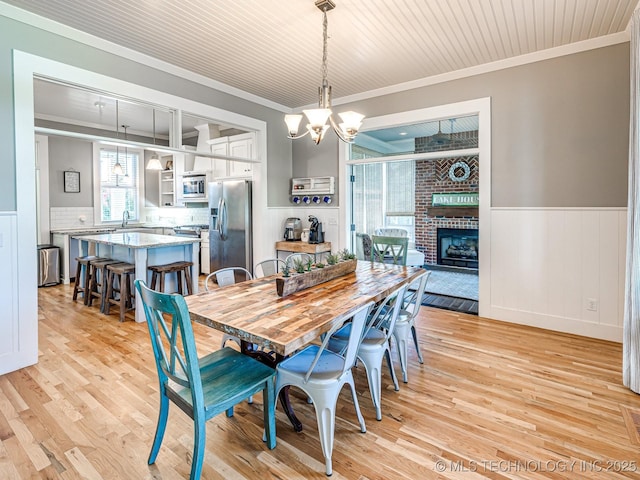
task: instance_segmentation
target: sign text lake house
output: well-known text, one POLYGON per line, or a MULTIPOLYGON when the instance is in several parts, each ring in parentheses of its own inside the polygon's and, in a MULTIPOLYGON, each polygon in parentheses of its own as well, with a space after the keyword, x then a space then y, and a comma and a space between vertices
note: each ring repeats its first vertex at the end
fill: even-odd
POLYGON ((479 206, 479 201, 478 192, 461 192, 457 193, 432 193, 432 206, 479 206))

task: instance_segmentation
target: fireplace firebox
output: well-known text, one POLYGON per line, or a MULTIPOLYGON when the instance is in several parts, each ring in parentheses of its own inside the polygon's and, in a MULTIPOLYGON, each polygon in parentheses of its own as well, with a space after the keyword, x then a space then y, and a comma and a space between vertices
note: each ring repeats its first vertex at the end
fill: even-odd
POLYGON ((453 266, 478 269, 479 250, 478 249, 478 229, 465 229, 437 228, 437 264, 449 266, 453 266))

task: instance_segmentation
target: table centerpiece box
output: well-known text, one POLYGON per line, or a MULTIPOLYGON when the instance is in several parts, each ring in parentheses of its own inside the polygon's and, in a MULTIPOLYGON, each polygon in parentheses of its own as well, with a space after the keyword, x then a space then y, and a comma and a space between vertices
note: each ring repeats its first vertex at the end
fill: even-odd
POLYGON ((326 265, 322 268, 314 267, 311 270, 300 273, 293 273, 288 276, 283 276, 276 278, 276 285, 277 293, 281 298, 296 292, 353 272, 355 271, 357 264, 357 259, 347 259, 331 265, 326 265))

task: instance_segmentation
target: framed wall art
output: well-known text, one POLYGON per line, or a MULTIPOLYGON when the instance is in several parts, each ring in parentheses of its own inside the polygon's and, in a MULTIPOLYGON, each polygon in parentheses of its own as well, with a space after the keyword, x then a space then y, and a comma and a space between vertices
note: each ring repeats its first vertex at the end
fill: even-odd
POLYGON ((80 193, 80 172, 75 171, 63 171, 64 177, 64 192, 69 193, 80 193))

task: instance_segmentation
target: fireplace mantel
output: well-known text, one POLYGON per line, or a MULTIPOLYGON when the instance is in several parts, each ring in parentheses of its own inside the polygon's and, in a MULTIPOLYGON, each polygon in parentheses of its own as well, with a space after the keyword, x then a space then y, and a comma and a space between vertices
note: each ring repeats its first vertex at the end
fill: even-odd
POLYGON ((479 207, 474 206, 470 207, 439 206, 437 207, 427 207, 426 210, 427 215, 435 217, 479 217, 479 207))

